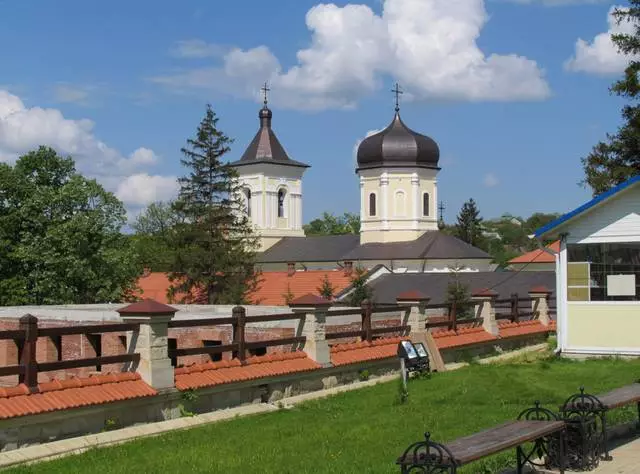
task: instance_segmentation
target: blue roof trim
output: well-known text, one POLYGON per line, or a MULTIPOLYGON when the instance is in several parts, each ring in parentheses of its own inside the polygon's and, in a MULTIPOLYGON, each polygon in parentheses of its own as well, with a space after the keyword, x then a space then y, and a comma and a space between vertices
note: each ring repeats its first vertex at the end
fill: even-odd
POLYGON ((633 177, 622 183, 599 195, 588 202, 573 210, 563 215, 557 219, 542 227, 536 230, 534 236, 538 238, 571 219, 588 210, 634 184, 640 181, 640 174, 633 177))

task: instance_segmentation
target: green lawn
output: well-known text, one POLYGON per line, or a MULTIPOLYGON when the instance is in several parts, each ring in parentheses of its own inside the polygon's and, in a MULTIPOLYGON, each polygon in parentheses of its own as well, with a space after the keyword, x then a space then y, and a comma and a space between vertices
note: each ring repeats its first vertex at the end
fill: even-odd
MULTIPOLYGON (((527 362, 485 366, 475 365, 455 371, 437 374, 431 378, 411 381, 409 399, 406 404, 397 404, 398 385, 394 382, 354 391, 273 413, 237 419, 99 450, 40 464, 12 469, 10 473, 160 473, 164 472, 241 473, 399 473, 394 462, 408 444, 420 440, 424 431, 431 431, 434 439, 445 441, 480 430, 513 418, 536 399, 554 409, 582 384, 590 391, 595 393, 630 383, 640 377, 640 361, 612 360, 573 362, 562 360, 527 362)), ((514 453, 505 453, 467 467, 463 473, 493 473, 513 461, 514 453)), ((633 416, 634 408, 626 413, 618 413, 619 417, 633 416)))

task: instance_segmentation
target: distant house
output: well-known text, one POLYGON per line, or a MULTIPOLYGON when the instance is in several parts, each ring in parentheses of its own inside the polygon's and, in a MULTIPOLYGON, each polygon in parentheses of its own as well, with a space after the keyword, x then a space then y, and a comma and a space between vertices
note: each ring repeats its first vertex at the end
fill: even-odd
POLYGON ((556 274, 559 350, 570 355, 640 355, 640 176, 636 176, 541 228, 535 234, 538 239, 559 238, 560 244, 556 274))
POLYGON ((510 260, 509 263, 510 268, 515 271, 556 271, 555 255, 560 251, 560 241, 558 240, 546 247, 546 250, 538 249, 526 253, 510 260))

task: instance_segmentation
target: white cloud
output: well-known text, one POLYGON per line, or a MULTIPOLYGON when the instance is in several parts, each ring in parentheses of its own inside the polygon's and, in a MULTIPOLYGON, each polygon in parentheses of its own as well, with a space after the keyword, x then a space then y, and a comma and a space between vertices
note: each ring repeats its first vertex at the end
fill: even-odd
POLYGON ((59 110, 36 107, 27 108, 20 98, 4 90, 0 90, 0 161, 14 161, 19 155, 35 149, 41 145, 50 146, 62 154, 72 156, 76 162, 77 169, 84 175, 98 179, 108 190, 120 193, 122 186, 126 183, 140 184, 146 190, 136 190, 139 194, 137 198, 131 200, 128 204, 144 205, 154 200, 144 202, 143 196, 161 195, 165 198, 171 196, 164 193, 169 189, 167 181, 175 181, 175 177, 151 176, 146 185, 142 185, 140 169, 157 164, 158 158, 150 148, 140 147, 127 156, 100 141, 93 133, 93 122, 89 120, 73 120, 65 118, 59 110), (159 186, 159 190, 149 191, 149 186, 159 186))
POLYGON ((353 107, 361 97, 378 89, 387 76, 391 76, 417 99, 436 98, 475 101, 540 100, 549 96, 550 91, 543 72, 534 60, 514 54, 486 54, 477 46, 477 40, 488 19, 483 0, 383 0, 383 10, 380 16, 367 5, 350 4, 340 7, 333 4, 319 4, 307 11, 306 24, 311 33, 310 47, 297 51, 297 64, 285 70, 276 56, 264 45, 245 50, 235 48, 222 57, 222 65, 188 70, 150 79, 180 92, 215 89, 241 96, 256 95, 261 83, 269 79, 274 101, 283 106, 306 109, 341 108, 353 107))
POLYGON ((199 39, 193 39, 189 40, 184 40, 176 42, 169 51, 171 56, 183 58, 200 58, 217 57, 221 56, 226 52, 226 48, 216 44, 211 44, 199 39))
POLYGON ((178 183, 175 177, 171 177, 156 175, 150 175, 146 173, 140 173, 129 176, 123 181, 119 185, 116 192, 117 197, 126 204, 132 207, 142 207, 150 203, 157 201, 165 201, 172 198, 177 194, 178 188, 178 183))
POLYGON ((618 25, 613 15, 616 8, 623 8, 619 6, 612 6, 608 13, 608 30, 595 36, 591 43, 580 38, 576 42, 574 55, 565 62, 565 68, 570 71, 581 72, 603 75, 620 73, 625 69, 629 62, 630 57, 620 53, 611 38, 612 34, 634 34, 634 27, 632 23, 624 21, 618 25))
POLYGON ((484 175, 483 183, 484 185, 489 188, 497 186, 500 182, 497 176, 493 173, 488 173, 484 175))

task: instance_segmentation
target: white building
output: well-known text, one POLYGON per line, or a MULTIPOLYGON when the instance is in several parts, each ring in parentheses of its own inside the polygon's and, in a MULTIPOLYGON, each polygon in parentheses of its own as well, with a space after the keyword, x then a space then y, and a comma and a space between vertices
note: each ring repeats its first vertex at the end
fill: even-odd
POLYGON ((636 176, 559 218, 536 232, 537 239, 559 238, 560 249, 556 264, 556 274, 558 325, 558 345, 561 352, 570 355, 640 355, 640 176, 636 176))

